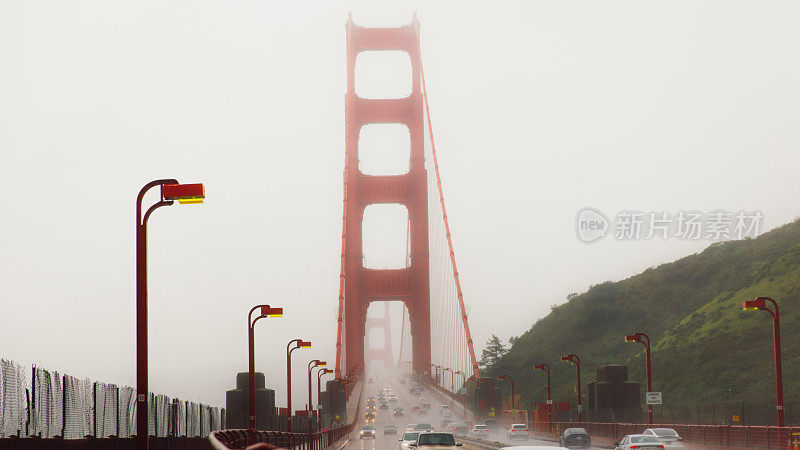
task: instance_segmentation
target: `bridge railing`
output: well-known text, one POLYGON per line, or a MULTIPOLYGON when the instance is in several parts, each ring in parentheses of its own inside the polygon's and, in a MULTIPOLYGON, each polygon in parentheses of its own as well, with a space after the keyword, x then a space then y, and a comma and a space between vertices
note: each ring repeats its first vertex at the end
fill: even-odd
POLYGON ((280 448, 304 450, 320 450, 328 447, 351 432, 355 424, 355 423, 315 433, 296 433, 272 431, 234 429, 236 430, 224 430, 213 432, 209 437, 210 445, 216 450, 244 449, 255 444, 268 444, 280 448))
MULTIPOLYGON (((255 430, 235 429, 215 431, 210 434, 208 440, 214 450, 230 450, 245 449, 256 444, 268 444, 280 448, 303 450, 320 450, 329 447, 352 432, 360 421, 357 412, 347 425, 331 428, 314 433, 305 433, 255 430)), ((349 374, 356 382, 347 385, 349 389, 348 396, 354 393, 353 389, 357 385, 360 378, 360 373, 349 374)), ((357 393, 358 397, 356 411, 359 411, 363 397, 363 384, 357 393)))
POLYGON ((785 447, 788 441, 794 438, 793 433, 800 433, 800 427, 748 426, 724 425, 661 424, 601 423, 581 422, 553 422, 549 436, 556 439, 564 429, 578 427, 586 429, 596 444, 600 444, 602 438, 606 444, 617 442, 626 435, 639 433, 648 428, 672 428, 678 433, 687 446, 701 446, 708 449, 717 448, 774 448, 785 447))

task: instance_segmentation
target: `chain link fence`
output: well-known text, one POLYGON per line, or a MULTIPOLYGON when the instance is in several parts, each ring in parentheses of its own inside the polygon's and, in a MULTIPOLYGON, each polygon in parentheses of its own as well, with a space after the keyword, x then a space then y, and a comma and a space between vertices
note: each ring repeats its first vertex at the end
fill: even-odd
MULTIPOLYGON (((29 370, 9 360, 0 359, 0 438, 12 436, 39 436, 45 438, 60 436, 66 439, 76 439, 92 436, 101 438, 115 436, 122 438, 131 437, 137 433, 136 414, 136 397, 134 388, 77 378, 34 366, 29 370)), ((206 437, 212 432, 224 428, 225 410, 217 407, 185 401, 151 393, 148 402, 148 427, 149 435, 161 437, 206 437)))

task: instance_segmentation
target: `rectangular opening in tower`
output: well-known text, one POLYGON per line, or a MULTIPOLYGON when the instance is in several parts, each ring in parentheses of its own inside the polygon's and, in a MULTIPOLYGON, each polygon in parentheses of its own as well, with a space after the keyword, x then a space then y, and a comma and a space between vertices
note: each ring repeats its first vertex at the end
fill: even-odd
POLYGON ((362 232, 363 267, 369 269, 394 269, 405 268, 409 266, 409 244, 408 211, 404 205, 396 204, 374 204, 366 207, 363 215, 362 232))
POLYGON ((412 68, 409 53, 402 51, 364 51, 357 55, 355 65, 355 92, 359 97, 369 99, 392 99, 408 97, 412 90, 412 68))
POLYGON ((410 166, 411 144, 409 128, 402 124, 367 124, 360 129, 358 143, 359 170, 366 175, 377 175, 384 176, 408 174, 410 166))

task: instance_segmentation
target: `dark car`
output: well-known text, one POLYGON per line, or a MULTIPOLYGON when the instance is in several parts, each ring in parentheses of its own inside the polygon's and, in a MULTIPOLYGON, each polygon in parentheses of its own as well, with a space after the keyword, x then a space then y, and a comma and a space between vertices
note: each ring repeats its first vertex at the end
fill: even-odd
POLYGON ((585 429, 581 428, 566 428, 559 438, 559 444, 561 447, 572 448, 591 448, 591 439, 585 429))
POLYGON ((384 401, 382 401, 381 403, 380 401, 379 408, 382 409, 389 409, 389 405, 388 402, 384 401))
POLYGON ((404 409, 401 407, 395 407, 393 411, 393 415, 396 416, 403 416, 404 414, 404 409))
POLYGON ((391 424, 387 424, 384 429, 384 435, 392 434, 393 435, 397 435, 397 428, 395 425, 391 424))

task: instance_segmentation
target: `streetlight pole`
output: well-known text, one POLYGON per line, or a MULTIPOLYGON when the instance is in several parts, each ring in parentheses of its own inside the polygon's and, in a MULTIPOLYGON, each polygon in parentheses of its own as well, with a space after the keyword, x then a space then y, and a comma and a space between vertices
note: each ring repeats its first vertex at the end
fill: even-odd
POLYGON ((308 400, 307 411, 313 411, 312 384, 312 369, 319 366, 325 367, 327 362, 316 359, 309 362, 308 367, 308 400))
POLYGON ((287 425, 288 433, 292 431, 292 412, 291 397, 292 393, 291 388, 291 352, 300 348, 311 348, 311 342, 304 341, 301 339, 292 339, 287 345, 287 397, 288 419, 287 425), (292 345, 296 345, 293 348, 292 345))
MULTIPOLYGON (((625 336, 625 342, 629 342, 633 343, 638 342, 644 344, 646 349, 646 367, 647 389, 648 392, 652 392, 651 373, 650 338, 645 333, 635 332, 633 335, 625 336)), ((653 424, 653 412, 652 405, 648 403, 648 424, 653 424)))
POLYGON ((785 426, 784 416, 783 401, 782 370, 782 356, 780 338, 780 325, 779 308, 777 302, 771 298, 767 297, 759 297, 754 300, 748 301, 743 301, 742 306, 743 310, 765 310, 771 314, 773 321, 773 345, 775 372, 776 398, 777 426, 781 427, 785 426), (770 309, 766 304, 767 301, 773 305, 774 310, 770 309))
MULTIPOLYGON (((331 393, 328 395, 333 395, 332 408, 332 413, 338 420, 339 403, 338 405, 339 392, 337 388, 335 394, 331 393)), ((338 382, 342 385, 342 389, 344 392, 344 385, 351 383, 351 381, 347 378, 337 377, 333 380, 338 382)))
POLYGON ((454 374, 460 374, 462 377, 462 385, 465 385, 466 383, 466 376, 464 372, 459 370, 459 371, 454 372, 454 374))
POLYGON ((577 374, 577 413, 578 423, 582 423, 582 416, 581 383, 581 374, 580 361, 579 356, 572 354, 560 357, 562 362, 572 362, 576 366, 577 374))
POLYGON ((249 376, 249 429, 255 430, 256 424, 255 391, 254 347, 254 327, 256 322, 261 319, 267 317, 281 317, 283 313, 283 308, 272 308, 268 305, 256 305, 249 311, 248 318, 248 358, 249 366, 248 370, 249 376), (257 309, 260 309, 260 315, 254 319, 251 317, 257 309))
POLYGON ((547 376, 547 387, 548 423, 552 423, 552 404, 553 404, 551 396, 550 368, 548 364, 541 363, 543 364, 538 364, 534 366, 534 370, 541 370, 546 372, 547 376))
POLYGON ((327 374, 331 374, 334 372, 332 369, 322 368, 317 373, 317 381, 318 379, 317 388, 317 401, 318 405, 321 404, 321 378, 322 376, 327 374))
POLYGON ((512 410, 516 410, 515 401, 515 390, 514 381, 512 377, 508 375, 502 375, 497 377, 498 379, 505 380, 509 381, 511 385, 511 408, 512 410))
POLYGON ((192 184, 180 185, 176 179, 162 179, 149 182, 139 192, 136 202, 136 343, 137 392, 136 405, 137 410, 136 417, 137 422, 136 445, 138 450, 146 450, 148 446, 148 398, 149 394, 148 381, 148 319, 147 302, 148 298, 147 279, 147 221, 151 214, 157 209, 163 206, 171 206, 176 199, 181 204, 202 203, 204 196, 204 186, 200 184, 192 184), (145 194, 155 186, 160 186, 161 192, 159 201, 154 204, 142 215, 142 204, 145 194))
POLYGON ((451 386, 450 390, 452 393, 453 389, 453 370, 450 368, 443 368, 443 376, 442 374, 443 380, 442 379, 444 385, 445 382, 444 377, 444 373, 448 371, 450 371, 451 375, 451 386))

